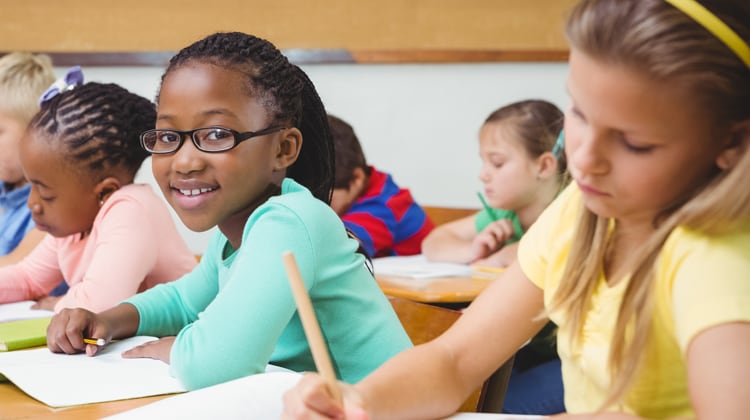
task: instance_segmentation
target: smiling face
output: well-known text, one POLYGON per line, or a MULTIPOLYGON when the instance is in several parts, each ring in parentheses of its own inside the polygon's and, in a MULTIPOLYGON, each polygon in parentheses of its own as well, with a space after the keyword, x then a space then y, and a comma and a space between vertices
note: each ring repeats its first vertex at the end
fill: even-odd
POLYGON ((722 144, 726 144, 728 133, 719 131, 709 123, 702 109, 675 83, 667 84, 645 78, 638 73, 619 66, 605 64, 574 50, 571 54, 568 87, 572 105, 566 115, 565 130, 565 146, 570 173, 583 192, 586 207, 599 216, 614 218, 625 225, 651 226, 657 215, 689 194, 715 171, 715 163, 722 144))
POLYGON ((31 191, 28 200, 28 205, 37 228, 56 237, 62 237, 74 234, 90 232, 100 206, 100 195, 95 182, 90 176, 83 176, 60 158, 62 152, 45 141, 35 137, 35 133, 31 132, 20 143, 20 156, 25 175, 31 185, 31 191))
POLYGON ((531 157, 515 137, 515 133, 509 126, 511 120, 505 120, 486 123, 480 128, 480 157, 482 162, 479 177, 484 186, 484 192, 489 204, 493 207, 509 210, 519 211, 535 201, 539 186, 537 176, 539 169, 538 162, 531 157))
MULTIPOLYGON (((269 188, 280 185, 287 165, 279 161, 279 154, 284 144, 284 138, 290 130, 282 130, 245 141, 230 150, 218 153, 208 153, 198 150, 190 139, 186 138, 181 148, 174 153, 163 155, 153 155, 152 168, 154 176, 167 200, 187 227, 195 231, 204 231, 216 225, 230 239, 241 234, 247 218, 267 197, 269 188)), ((247 93, 245 76, 240 72, 200 62, 190 62, 173 70, 164 77, 159 97, 156 128, 185 131, 208 126, 220 126, 242 132, 264 130, 273 122, 263 106, 247 93)))

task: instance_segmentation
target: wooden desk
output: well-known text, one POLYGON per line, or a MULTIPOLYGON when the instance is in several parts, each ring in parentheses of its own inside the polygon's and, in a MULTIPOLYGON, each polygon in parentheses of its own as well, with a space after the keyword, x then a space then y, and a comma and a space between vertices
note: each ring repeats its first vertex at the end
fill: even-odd
POLYGON ((488 286, 498 275, 478 275, 470 277, 444 277, 429 279, 417 279, 376 274, 376 280, 385 294, 391 296, 404 298, 426 303, 468 303, 474 300, 484 288, 488 286))
POLYGON ((0 386, 0 419, 49 419, 47 418, 78 420, 97 419, 116 414, 154 402, 172 395, 165 395, 92 404, 81 405, 59 408, 53 408, 45 405, 29 396, 10 382, 2 382, 0 386))

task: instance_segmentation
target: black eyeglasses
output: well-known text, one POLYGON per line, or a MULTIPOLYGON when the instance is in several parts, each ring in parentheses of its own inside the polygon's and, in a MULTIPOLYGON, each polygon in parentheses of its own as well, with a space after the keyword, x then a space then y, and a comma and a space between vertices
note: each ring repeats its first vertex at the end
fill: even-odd
POLYGON ((151 154, 167 154, 175 152, 180 149, 186 136, 190 136, 194 145, 201 151, 209 153, 216 153, 230 150, 245 140, 282 130, 288 127, 272 126, 258 131, 241 133, 225 127, 211 126, 187 131, 154 129, 143 132, 140 137, 142 147, 151 154))

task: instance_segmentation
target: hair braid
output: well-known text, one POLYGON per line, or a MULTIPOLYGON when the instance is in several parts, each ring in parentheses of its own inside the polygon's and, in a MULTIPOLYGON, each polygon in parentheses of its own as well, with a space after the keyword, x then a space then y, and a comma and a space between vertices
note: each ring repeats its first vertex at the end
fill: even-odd
POLYGON ((91 82, 58 95, 43 104, 40 111, 31 122, 31 128, 44 136, 51 143, 57 143, 71 162, 87 170, 97 172, 118 167, 126 169, 130 175, 134 177, 148 153, 140 147, 139 140, 140 133, 153 127, 156 119, 155 107, 150 101, 114 84, 103 84, 91 82))

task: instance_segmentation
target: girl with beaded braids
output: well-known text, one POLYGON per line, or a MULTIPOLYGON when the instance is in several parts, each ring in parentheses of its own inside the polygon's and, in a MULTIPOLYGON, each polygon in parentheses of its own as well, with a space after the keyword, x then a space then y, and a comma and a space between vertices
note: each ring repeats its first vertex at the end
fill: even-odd
POLYGON ((174 280, 195 267, 195 258, 181 238, 163 200, 155 194, 150 186, 133 184, 134 176, 147 155, 139 146, 139 133, 154 126, 155 110, 151 102, 114 84, 82 83, 83 79, 80 69, 74 68, 43 95, 40 110, 33 119, 20 145, 20 157, 24 174, 31 186, 28 205, 37 228, 49 234, 20 262, 0 269, 0 303, 38 299, 37 307, 58 311, 64 308, 81 307, 94 311, 109 309, 123 300, 157 284, 174 280), (44 297, 59 284, 62 278, 68 283, 69 289, 63 297, 44 297))
POLYGON ((521 238, 517 259, 502 276, 480 295, 449 330, 428 344, 402 352, 355 386, 345 386, 343 408, 330 397, 318 375, 307 375, 285 397, 286 418, 443 418, 457 408, 462 400, 550 319, 558 325, 557 350, 560 355, 567 413, 556 418, 615 419, 747 419, 750 408, 750 192, 750 4, 744 0, 582 0, 573 10, 565 28, 571 47, 567 88, 571 102, 565 118, 565 151, 572 182, 521 238))
POLYGON ((127 357, 148 357, 163 360, 187 389, 196 389, 264 371, 269 363, 302 372, 316 369, 281 259, 283 252, 293 251, 312 301, 338 378, 355 382, 411 344, 391 306, 369 272, 363 255, 356 252, 359 243, 347 235, 344 225, 328 204, 334 179, 332 142, 323 105, 308 77, 268 41, 241 33, 216 33, 193 44, 173 57, 164 75, 158 97, 156 129, 143 132, 141 139, 145 149, 152 153, 152 171, 165 197, 188 228, 202 232, 216 225, 218 229, 196 269, 176 281, 142 293, 107 311, 97 314, 83 310, 64 311, 54 317, 48 330, 48 347, 55 352, 95 354, 102 348, 82 343, 83 335, 109 340, 138 335, 162 337, 123 353, 127 357))

